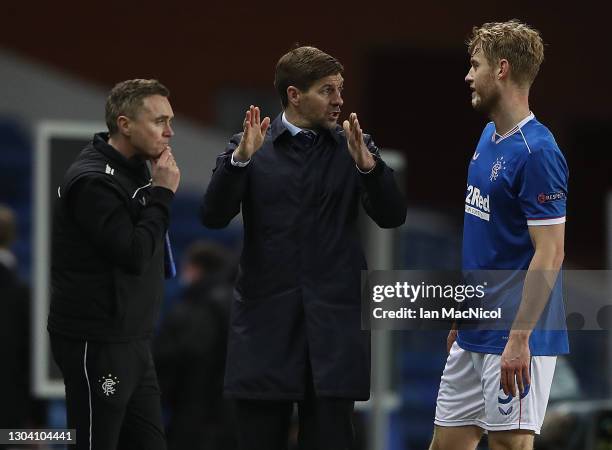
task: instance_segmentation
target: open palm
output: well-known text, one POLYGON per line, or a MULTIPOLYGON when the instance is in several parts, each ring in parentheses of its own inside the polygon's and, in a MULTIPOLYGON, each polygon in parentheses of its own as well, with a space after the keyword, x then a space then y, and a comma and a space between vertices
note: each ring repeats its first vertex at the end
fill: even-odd
POLYGON ((259 150, 263 144, 267 130, 270 124, 270 120, 269 117, 265 117, 262 122, 260 115, 260 109, 252 104, 246 112, 243 124, 243 135, 236 151, 237 159, 244 160, 249 160, 255 152, 259 150))

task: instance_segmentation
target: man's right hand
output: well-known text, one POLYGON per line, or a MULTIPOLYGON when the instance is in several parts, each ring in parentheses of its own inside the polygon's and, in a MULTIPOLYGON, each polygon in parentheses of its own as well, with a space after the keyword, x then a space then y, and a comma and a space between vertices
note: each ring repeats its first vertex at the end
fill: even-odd
POLYGON ((167 146, 158 159, 152 161, 152 180, 153 186, 158 186, 166 188, 176 193, 180 180, 180 171, 172 154, 170 146, 167 146))
POLYGON ((244 162, 248 161, 252 156, 263 144, 266 133, 270 123, 270 117, 265 117, 262 122, 260 119, 260 111, 258 107, 251 105, 248 111, 246 111, 245 118, 243 123, 244 129, 243 135, 239 145, 234 152, 233 155, 235 161, 244 162))

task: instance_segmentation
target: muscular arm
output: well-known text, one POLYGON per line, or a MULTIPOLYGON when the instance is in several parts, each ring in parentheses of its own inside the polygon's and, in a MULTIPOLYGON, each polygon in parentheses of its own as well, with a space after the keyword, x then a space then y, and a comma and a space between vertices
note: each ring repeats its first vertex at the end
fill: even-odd
POLYGON ((529 232, 535 250, 526 275, 521 303, 514 322, 511 332, 528 338, 547 303, 563 261, 564 255, 564 234, 565 224, 542 226, 529 226, 529 232))
POLYGON ((502 356, 501 384, 506 394, 510 393, 515 395, 514 375, 515 371, 520 393, 524 391, 524 382, 530 384, 529 363, 529 338, 544 309, 548 302, 564 257, 564 235, 565 223, 561 224, 540 226, 530 226, 529 231, 535 250, 527 272, 524 284, 521 302, 510 333, 508 342, 502 356))

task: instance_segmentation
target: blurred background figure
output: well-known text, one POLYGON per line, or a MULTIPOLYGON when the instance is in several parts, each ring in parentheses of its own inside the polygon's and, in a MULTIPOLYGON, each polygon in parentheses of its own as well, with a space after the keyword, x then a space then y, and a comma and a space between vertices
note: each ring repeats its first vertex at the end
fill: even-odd
POLYGON ((223 399, 222 392, 232 285, 236 270, 233 255, 223 247, 212 242, 198 241, 188 247, 180 272, 182 288, 179 301, 175 303, 162 322, 155 347, 155 358, 162 395, 162 402, 167 414, 167 436, 169 449, 216 450, 233 450, 235 445, 230 403, 223 399))
POLYGON ((38 403, 33 400, 30 390, 30 327, 29 323, 30 301, 29 288, 20 279, 17 273, 17 260, 10 248, 16 238, 16 218, 13 210, 6 206, 0 204, 0 307, 2 312, 0 316, 0 384, 3 390, 1 395, 0 422, 2 428, 21 428, 32 427, 39 423, 38 403))

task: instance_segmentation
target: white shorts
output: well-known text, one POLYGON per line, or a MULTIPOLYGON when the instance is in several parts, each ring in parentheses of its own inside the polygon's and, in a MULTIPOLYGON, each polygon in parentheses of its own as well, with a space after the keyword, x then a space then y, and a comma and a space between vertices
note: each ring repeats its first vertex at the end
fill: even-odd
POLYGON ((531 430, 539 434, 545 414, 556 363, 556 356, 535 356, 531 358, 531 384, 527 393, 517 398, 505 394, 500 386, 500 365, 501 355, 478 353, 464 350, 455 342, 452 347, 444 369, 438 394, 435 417, 435 425, 448 427, 474 425, 489 431, 500 431, 520 429, 531 430))

